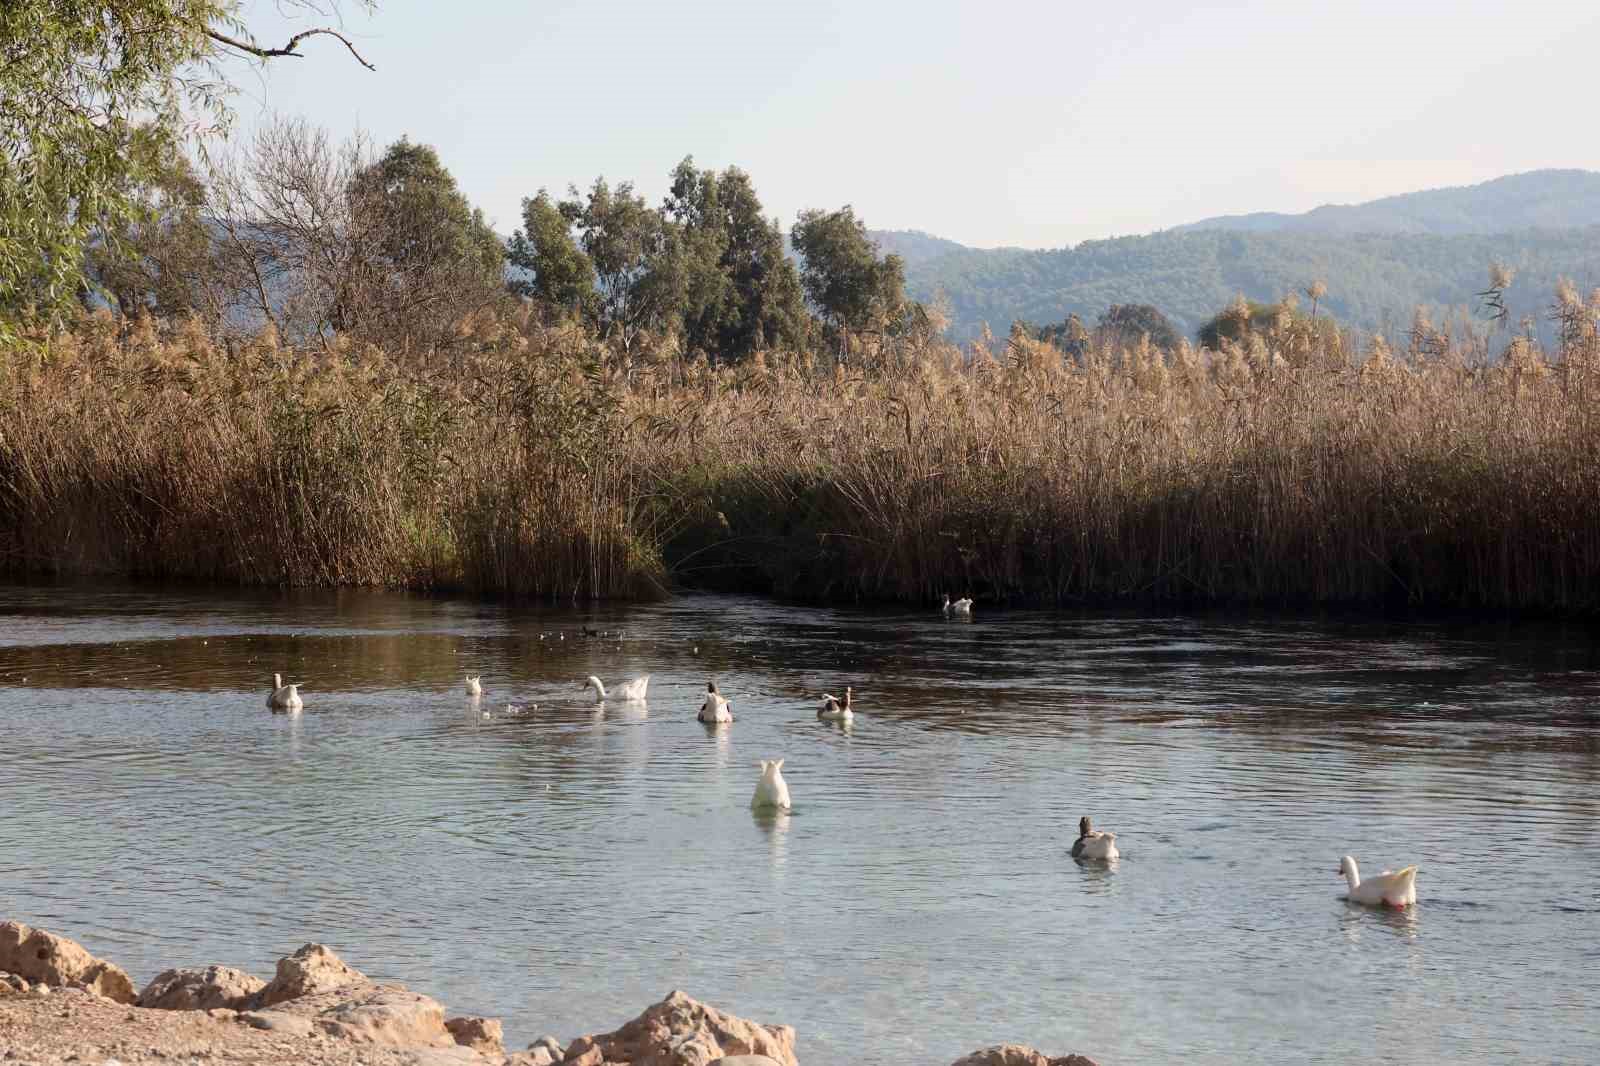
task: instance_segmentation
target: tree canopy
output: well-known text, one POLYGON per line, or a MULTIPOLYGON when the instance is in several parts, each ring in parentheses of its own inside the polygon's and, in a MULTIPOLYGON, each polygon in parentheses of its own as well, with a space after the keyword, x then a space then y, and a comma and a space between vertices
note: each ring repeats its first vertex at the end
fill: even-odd
POLYGON ((906 303, 903 259, 894 253, 879 259, 878 248, 850 206, 834 211, 809 210, 801 213, 790 237, 802 259, 801 280, 812 303, 842 332, 857 332, 888 325, 900 315, 906 303))
POLYGON ((263 58, 294 54, 307 37, 329 35, 351 43, 331 28, 306 29, 281 47, 257 43, 240 18, 240 0, 9 0, 0 6, 0 330, 26 310, 52 315, 68 307, 86 286, 86 251, 97 238, 114 252, 118 236, 141 216, 140 187, 155 179, 161 161, 192 127, 207 131, 227 126, 226 85, 214 62, 224 54, 241 52, 263 58))

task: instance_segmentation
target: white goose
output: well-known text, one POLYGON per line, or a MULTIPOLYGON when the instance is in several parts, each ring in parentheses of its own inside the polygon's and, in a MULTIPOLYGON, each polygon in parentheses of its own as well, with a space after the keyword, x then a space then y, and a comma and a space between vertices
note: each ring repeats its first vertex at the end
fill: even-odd
POLYGON ((474 698, 482 696, 481 675, 467 675, 465 678, 465 687, 467 695, 474 698))
POLYGON ((849 722, 853 716, 852 706, 853 694, 852 688, 847 686, 845 696, 842 701, 831 695, 824 693, 817 714, 818 720, 849 722))
POLYGON ((973 602, 970 598, 963 598, 952 602, 947 592, 944 599, 943 612, 948 615, 970 616, 972 612, 973 602))
POLYGON ((1071 850, 1072 857, 1090 860, 1111 860, 1119 858, 1120 854, 1115 843, 1116 834, 1107 832, 1093 830, 1090 817, 1085 816, 1080 819, 1080 833, 1071 850))
POLYGON ((1346 878, 1349 890, 1348 899, 1353 902, 1371 906, 1387 906, 1402 908, 1416 903, 1415 876, 1418 868, 1415 864, 1393 872, 1386 870, 1364 881, 1360 877, 1356 861, 1352 856, 1346 855, 1341 858, 1339 873, 1346 878))
POLYGON ((294 713, 302 710, 303 702, 298 693, 299 683, 284 685, 280 674, 274 673, 273 678, 273 685, 265 703, 271 711, 294 713))
POLYGON ((594 690, 596 694, 596 702, 602 702, 610 698, 628 702, 645 701, 650 675, 645 675, 617 685, 609 692, 598 677, 591 675, 584 681, 584 686, 594 690))
POLYGON ((776 760, 761 760, 759 764, 762 770, 762 775, 756 787, 750 806, 755 809, 773 808, 783 810, 791 810, 792 806, 786 782, 780 773, 784 759, 776 760))
POLYGON ((705 723, 730 723, 734 720, 731 710, 731 704, 721 695, 715 680, 707 684, 707 694, 697 715, 698 720, 705 723))

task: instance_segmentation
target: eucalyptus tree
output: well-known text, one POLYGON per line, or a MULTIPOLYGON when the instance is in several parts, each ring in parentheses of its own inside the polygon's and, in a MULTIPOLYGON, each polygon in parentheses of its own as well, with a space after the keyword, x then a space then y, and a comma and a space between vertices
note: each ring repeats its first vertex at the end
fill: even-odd
POLYGON ((523 227, 514 234, 509 247, 509 261, 526 275, 512 282, 512 290, 568 313, 581 313, 591 308, 595 297, 595 273, 593 265, 574 240, 571 221, 542 188, 537 195, 523 200, 523 227))
POLYGON ((673 326, 682 306, 687 277, 680 228, 634 192, 631 182, 622 182, 613 190, 603 178, 597 178, 586 195, 573 186, 559 210, 577 230, 578 245, 595 270, 594 318, 602 335, 629 351, 643 332, 673 326))
POLYGON ((719 173, 695 170, 692 158, 685 158, 674 171, 663 211, 682 228, 686 281, 683 315, 686 340, 693 346, 736 361, 770 345, 795 345, 805 338, 810 322, 794 261, 787 254, 782 231, 776 219, 767 218, 748 174, 732 166, 719 173))
POLYGON ((839 332, 841 345, 848 334, 887 329, 899 320, 906 307, 903 259, 895 254, 879 258, 878 249, 850 206, 831 212, 816 210, 802 212, 790 236, 803 261, 800 276, 806 295, 839 332))

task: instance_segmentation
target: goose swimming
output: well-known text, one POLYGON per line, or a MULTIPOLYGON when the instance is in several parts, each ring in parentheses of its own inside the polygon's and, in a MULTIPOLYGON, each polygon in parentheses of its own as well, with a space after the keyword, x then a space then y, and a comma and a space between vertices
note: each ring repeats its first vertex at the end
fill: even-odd
POLYGON ((1084 815, 1079 822, 1080 833, 1071 850, 1072 857, 1090 860, 1108 860, 1117 859, 1120 854, 1115 843, 1116 834, 1107 832, 1093 830, 1090 818, 1084 815))
POLYGON ((609 698, 614 698, 624 701, 641 701, 645 699, 649 681, 651 675, 645 675, 617 685, 609 693, 599 677, 590 675, 584 683, 584 687, 593 689, 596 694, 596 702, 602 702, 609 698))
POLYGON ((712 681, 707 683, 707 694, 697 715, 698 720, 705 723, 730 723, 734 720, 730 702, 721 695, 716 682, 712 681))
POLYGON ((781 768, 785 760, 762 760, 758 763, 762 770, 762 775, 756 787, 750 806, 755 809, 772 808, 790 810, 792 806, 786 782, 781 774, 781 768))
POLYGON ((465 678, 465 685, 466 693, 471 697, 480 697, 482 694, 481 675, 467 675, 465 678))
POLYGON ((299 712, 303 707, 303 702, 298 693, 299 683, 284 685, 280 674, 274 673, 273 678, 273 685, 266 702, 268 708, 275 712, 299 712))
POLYGON ((969 598, 963 598, 952 602, 947 592, 944 599, 943 612, 948 615, 955 615, 970 616, 972 612, 973 601, 969 598))
POLYGON ((1371 906, 1386 906, 1402 908, 1416 903, 1415 876, 1418 868, 1415 864, 1393 872, 1386 870, 1365 881, 1361 879, 1356 861, 1352 856, 1346 855, 1341 858, 1339 873, 1346 878, 1349 890, 1348 899, 1353 902, 1371 906))
POLYGON ((847 686, 843 701, 831 695, 824 693, 817 714, 818 720, 848 722, 853 718, 852 703, 852 688, 847 686))

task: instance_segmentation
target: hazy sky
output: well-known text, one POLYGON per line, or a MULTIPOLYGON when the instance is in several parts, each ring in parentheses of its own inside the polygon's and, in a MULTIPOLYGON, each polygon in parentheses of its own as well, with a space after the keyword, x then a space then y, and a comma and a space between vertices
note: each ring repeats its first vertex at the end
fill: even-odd
MULTIPOLYGON (((276 112, 305 116, 341 134, 361 126, 381 145, 404 135, 435 146, 466 192, 505 234, 518 226, 522 197, 604 176, 659 199, 669 170, 688 153, 703 167, 739 166, 751 174, 769 212, 789 225, 798 209, 852 204, 872 228, 920 229, 973 245, 1054 247, 1092 237, 1145 232, 1211 215, 1259 210, 1295 211, 1549 166, 1600 168, 1600 145, 1590 128, 1600 8, 1593 0, 1408 0, 1210 4, 1158 0, 1122 5, 1075 0, 763 3, 759 0, 541 0, 383 0, 371 17, 346 0, 343 23, 378 71, 365 71, 327 37, 306 43, 306 57, 241 71, 240 132, 276 112)), ((250 0, 247 20, 264 43, 280 44, 289 25, 269 0, 250 0)))

